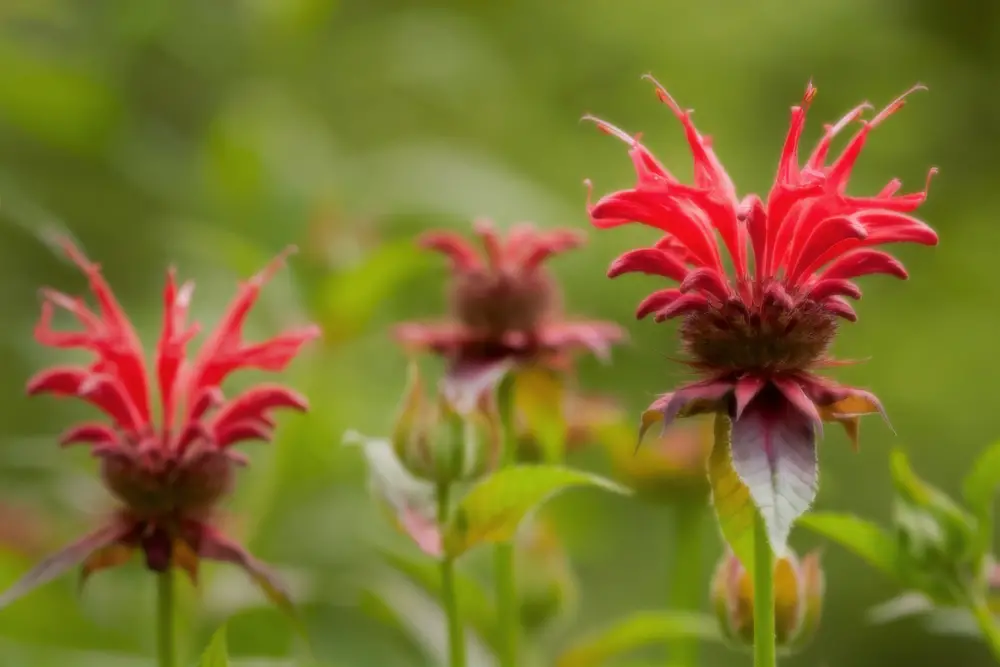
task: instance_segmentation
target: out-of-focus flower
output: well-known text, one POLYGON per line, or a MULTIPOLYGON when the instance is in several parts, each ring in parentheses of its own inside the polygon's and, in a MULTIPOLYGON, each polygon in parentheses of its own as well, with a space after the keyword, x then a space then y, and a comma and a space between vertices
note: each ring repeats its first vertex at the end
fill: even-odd
POLYGON ((519 591, 521 622, 528 631, 537 632, 562 619, 566 619, 575 611, 579 596, 578 585, 567 553, 552 522, 541 518, 535 518, 518 535, 515 554, 518 575, 516 579, 519 591))
MULTIPOLYGON (((905 104, 903 95, 862 125, 840 155, 828 163, 832 139, 849 124, 860 119, 869 105, 861 104, 828 128, 803 165, 797 155, 807 109, 816 91, 809 85, 802 106, 795 106, 775 179, 765 201, 753 193, 741 199, 708 140, 695 129, 690 112, 681 108, 658 83, 656 93, 682 123, 694 160, 694 185, 681 184, 638 139, 603 121, 594 119, 600 129, 626 142, 638 180, 633 188, 612 193, 588 207, 593 225, 603 230, 637 221, 665 233, 655 245, 626 252, 615 260, 608 271, 609 278, 635 272, 661 276, 680 283, 677 287, 655 291, 638 305, 637 318, 653 315, 657 322, 680 317, 680 337, 690 365, 703 377, 659 398, 650 407, 643 426, 710 411, 732 418, 732 463, 759 507, 775 507, 773 476, 789 474, 796 485, 792 520, 805 510, 814 495, 817 480, 815 441, 824 421, 840 422, 856 444, 859 416, 883 410, 874 394, 838 384, 814 374, 814 370, 833 363, 827 355, 840 319, 855 321, 856 314, 844 297, 859 298, 862 294, 853 279, 872 273, 908 277, 900 261, 874 246, 897 242, 937 244, 938 234, 911 214, 925 201, 927 191, 898 195, 901 183, 894 179, 873 197, 847 195, 848 180, 870 132, 905 104), (725 268, 716 235, 732 259, 732 275, 725 268)), ((784 546, 791 522, 767 519, 771 541, 779 549, 784 546)))
POLYGON ((275 577, 243 547, 221 533, 213 523, 213 510, 231 489, 237 469, 248 461, 234 449, 240 441, 272 439, 276 409, 307 410, 306 398, 281 385, 257 385, 228 400, 221 391, 221 383, 234 371, 250 368, 274 372, 283 370, 304 344, 320 334, 315 325, 292 330, 260 343, 246 343, 241 336, 245 320, 264 285, 283 264, 288 251, 244 284, 199 353, 189 360, 185 348, 200 330, 186 320, 194 285, 190 281, 179 286, 171 269, 164 293, 164 319, 151 374, 136 332, 100 272, 100 268, 66 241, 65 252, 87 277, 98 307, 95 313, 81 299, 45 289, 41 317, 34 334, 40 344, 63 349, 83 349, 95 357, 89 365, 53 367, 37 374, 27 384, 28 393, 80 398, 104 412, 109 421, 88 422, 69 429, 61 438, 62 445, 85 444, 99 461, 104 485, 121 505, 118 511, 96 530, 42 562, 0 597, 1 607, 81 562, 85 577, 98 570, 124 564, 136 549, 143 552, 148 569, 159 572, 178 566, 196 578, 200 558, 229 562, 243 567, 274 601, 288 603, 275 577), (79 321, 82 329, 65 333, 51 328, 55 308, 65 309, 79 321), (151 390, 154 385, 159 389, 159 424, 154 420, 151 390))
POLYGON ((440 392, 436 403, 428 403, 417 366, 414 362, 410 367, 408 385, 394 429, 392 440, 396 455, 407 470, 419 479, 446 484, 467 480, 484 472, 496 462, 500 447, 499 423, 493 397, 485 394, 481 396, 476 410, 464 413, 457 412, 447 397, 440 392))
POLYGON ((582 245, 585 236, 575 230, 559 229, 548 231, 539 230, 529 224, 516 225, 503 240, 490 222, 481 221, 474 227, 484 246, 485 258, 481 257, 470 243, 453 232, 434 232, 424 235, 420 242, 423 247, 443 253, 450 259, 453 277, 449 287, 451 321, 436 323, 405 323, 396 328, 396 338, 410 350, 436 352, 450 362, 445 386, 465 410, 512 365, 535 363, 551 366, 563 364, 571 352, 582 349, 589 350, 602 358, 607 357, 610 345, 624 338, 624 331, 614 323, 565 319, 562 314, 560 289, 544 267, 545 259, 582 245))
MULTIPOLYGON (((819 624, 824 590, 824 581, 818 552, 810 553, 801 561, 790 551, 786 556, 776 559, 774 568, 776 645, 788 651, 801 648, 812 638, 819 624)), ((734 643, 752 646, 754 641, 753 592, 752 575, 742 565, 735 555, 728 551, 718 565, 711 586, 712 603, 724 635, 734 643)))

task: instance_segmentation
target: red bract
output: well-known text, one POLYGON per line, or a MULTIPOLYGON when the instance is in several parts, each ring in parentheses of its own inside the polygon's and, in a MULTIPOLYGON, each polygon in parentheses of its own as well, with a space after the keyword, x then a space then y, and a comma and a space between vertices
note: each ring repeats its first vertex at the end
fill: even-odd
POLYGON ((430 232, 420 239, 421 246, 444 254, 451 261, 452 277, 449 294, 453 321, 437 323, 406 323, 396 328, 396 338, 409 349, 432 351, 446 357, 450 363, 447 386, 468 405, 511 364, 537 362, 552 365, 559 364, 574 350, 587 349, 602 358, 606 358, 611 344, 623 339, 624 331, 615 324, 604 322, 565 320, 561 311, 561 295, 557 285, 544 267, 544 262, 552 256, 580 246, 585 237, 577 230, 559 229, 544 232, 529 224, 516 225, 503 240, 489 221, 479 221, 474 228, 485 249, 485 258, 462 236, 449 232, 430 232))
POLYGON ((245 368, 280 372, 297 355, 302 345, 320 334, 315 325, 291 331, 261 343, 246 343, 242 335, 245 320, 264 285, 283 264, 287 251, 243 286, 198 354, 189 360, 185 347, 198 334, 198 324, 187 324, 187 313, 194 286, 190 281, 179 286, 171 269, 164 293, 164 321, 154 358, 155 380, 159 395, 159 425, 154 421, 151 389, 154 379, 147 369, 144 352, 135 331, 100 272, 100 268, 66 241, 65 252, 86 276, 98 306, 95 313, 81 299, 44 289, 41 318, 35 330, 36 341, 50 347, 83 349, 95 357, 88 366, 59 366, 39 372, 26 385, 29 395, 44 393, 86 400, 104 413, 106 420, 79 424, 62 435, 62 445, 85 444, 100 462, 103 483, 122 506, 105 525, 40 564, 0 597, 0 607, 81 562, 85 574, 126 562, 136 548, 144 552, 147 567, 157 572, 180 566, 195 578, 200 557, 234 563, 244 568, 273 597, 283 598, 276 581, 261 563, 212 525, 213 511, 232 486, 235 468, 247 462, 233 447, 247 440, 270 441, 275 426, 274 411, 285 408, 306 411, 306 398, 280 385, 257 385, 227 400, 219 386, 231 373, 245 368), (62 308, 77 319, 82 329, 70 332, 55 331, 51 326, 55 308, 62 308))
MULTIPOLYGON (((798 154, 807 108, 817 91, 809 85, 802 106, 793 107, 791 123, 779 161, 775 181, 765 200, 752 194, 741 199, 709 143, 695 128, 689 111, 682 110, 655 80, 657 95, 682 123, 694 160, 694 184, 681 184, 638 139, 601 120, 593 119, 599 128, 627 143, 637 178, 635 187, 607 195, 588 209, 594 226, 605 229, 636 221, 665 233, 655 245, 626 252, 610 265, 609 278, 636 272, 666 277, 680 285, 654 292, 639 304, 637 318, 653 315, 657 322, 680 317, 680 336, 690 364, 704 374, 704 379, 660 398, 650 409, 661 412, 666 425, 676 417, 703 412, 721 412, 733 418, 733 461, 760 507, 776 522, 778 495, 796 496, 791 513, 802 511, 813 498, 815 470, 784 492, 760 480, 795 458, 802 466, 815 458, 813 439, 823 420, 839 421, 856 437, 858 415, 882 410, 872 394, 821 379, 811 371, 830 361, 827 354, 840 318, 854 322, 856 315, 846 298, 861 298, 853 278, 878 273, 908 277, 900 261, 875 246, 899 241, 936 245, 937 233, 910 214, 924 202, 927 191, 898 195, 902 183, 894 179, 874 196, 858 197, 846 193, 851 172, 871 131, 904 105, 905 94, 868 120, 860 119, 870 105, 861 104, 827 129, 803 164, 798 154), (861 126, 838 157, 828 160, 832 139, 855 120, 861 126), (718 238, 732 260, 733 273, 725 271, 718 238)), ((782 543, 785 536, 779 529, 771 537, 782 543)))

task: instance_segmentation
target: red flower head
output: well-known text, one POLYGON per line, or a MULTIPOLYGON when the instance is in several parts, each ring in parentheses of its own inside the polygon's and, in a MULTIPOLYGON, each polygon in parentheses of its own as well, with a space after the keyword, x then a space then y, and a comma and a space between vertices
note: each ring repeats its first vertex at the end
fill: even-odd
POLYGON ((231 488, 236 468, 247 462, 233 447, 244 440, 270 440, 275 426, 273 411, 284 408, 306 410, 305 398, 280 385, 259 385, 227 400, 219 386, 231 373, 244 368, 281 372, 305 343, 320 334, 316 326, 290 331, 265 342, 249 344, 242 340, 243 325, 264 284, 283 264, 287 251, 244 285, 198 354, 189 360, 185 348, 198 332, 198 325, 185 322, 194 285, 190 282, 177 286, 173 270, 168 273, 164 297, 164 322, 155 353, 155 379, 160 395, 159 425, 154 420, 151 402, 151 379, 137 334, 101 274, 100 268, 66 241, 65 252, 85 274, 98 305, 95 313, 82 300, 51 290, 43 290, 44 304, 34 336, 41 344, 62 349, 79 348, 93 354, 94 360, 89 366, 59 366, 40 372, 27 383, 29 395, 46 393, 85 400, 104 413, 108 421, 84 423, 68 430, 61 438, 62 445, 85 444, 99 461, 104 485, 121 504, 120 510, 103 526, 40 564, 0 597, 1 607, 82 561, 84 575, 125 562, 136 548, 144 552, 146 565, 155 572, 182 566, 194 579, 200 557, 241 565, 273 597, 282 597, 276 582, 262 564, 212 526, 213 510, 231 488), (82 330, 61 333, 50 326, 57 306, 69 312, 80 322, 82 330))
POLYGON ((852 279, 877 272, 907 278, 902 263, 874 246, 895 242, 938 243, 936 232, 910 214, 924 202, 927 191, 898 195, 901 183, 894 179, 875 196, 859 197, 846 194, 849 177, 870 132, 905 104, 903 95, 862 125, 840 155, 828 162, 831 140, 850 123, 860 120, 868 105, 860 105, 829 127, 803 165, 797 152, 808 106, 816 91, 809 85, 802 106, 793 107, 791 124, 779 161, 776 179, 765 201, 753 194, 738 200, 735 187, 705 137, 698 133, 690 117, 655 80, 657 95, 681 121, 694 159, 694 185, 681 184, 639 141, 610 124, 594 119, 600 129, 627 142, 637 177, 636 187, 607 195, 589 208, 593 225, 605 229, 636 221, 663 231, 664 237, 653 246, 624 253, 609 267, 609 278, 632 272, 662 276, 680 283, 677 287, 655 291, 638 305, 638 318, 653 314, 657 322, 680 317, 680 335, 690 364, 705 377, 660 398, 651 406, 669 425, 675 418, 703 412, 720 412, 732 418, 732 462, 768 521, 773 543, 780 549, 793 520, 807 508, 815 494, 816 472, 815 438, 825 419, 842 423, 856 442, 858 415, 883 410, 874 395, 820 378, 812 370, 831 362, 827 354, 836 332, 838 318, 854 321, 857 317, 845 297, 860 298, 861 292, 852 279), (732 259, 733 274, 724 269, 717 237, 732 259))
POLYGON ((449 294, 454 321, 441 323, 406 323, 397 328, 396 337, 407 348, 432 351, 447 357, 451 364, 448 380, 451 389, 469 398, 477 395, 505 371, 509 364, 536 361, 551 365, 559 364, 570 351, 587 349, 605 359, 610 345, 623 337, 623 330, 613 323, 586 321, 568 321, 561 318, 561 295, 556 283, 544 268, 545 259, 582 245, 585 237, 577 230, 561 229, 542 231, 529 224, 516 225, 503 240, 489 221, 480 221, 474 226, 485 248, 485 260, 462 236, 449 232, 431 232, 422 237, 420 243, 423 247, 440 252, 450 258, 453 275, 449 294))

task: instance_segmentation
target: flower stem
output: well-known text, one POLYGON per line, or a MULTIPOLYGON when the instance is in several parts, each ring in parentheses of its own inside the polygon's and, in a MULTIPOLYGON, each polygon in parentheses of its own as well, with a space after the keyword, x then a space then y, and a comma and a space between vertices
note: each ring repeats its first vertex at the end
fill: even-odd
POLYGON ((981 632, 995 658, 1000 662, 1000 629, 991 611, 986 603, 984 599, 976 599, 971 606, 971 610, 975 618, 981 632))
MULTIPOLYGON (((705 509, 700 502, 681 501, 674 505, 674 543, 676 548, 669 593, 672 608, 693 611, 700 610, 703 594, 703 584, 701 580, 702 554, 702 533, 705 509)), ((697 663, 698 639, 691 637, 680 637, 669 646, 669 664, 679 667, 694 667, 697 663)))
MULTIPOLYGON (((449 656, 449 667, 466 667, 466 649, 464 631, 460 616, 455 580, 454 559, 446 554, 441 561, 441 594, 445 610, 447 621, 449 656)), ((444 529, 448 522, 450 514, 450 483, 440 483, 437 488, 438 522, 443 534, 444 529)))
POLYGON ((774 575, 773 555, 762 517, 758 513, 755 520, 754 542, 753 581, 754 651, 754 667, 776 667, 776 651, 774 575))
POLYGON ((157 645, 158 667, 176 667, 175 606, 175 591, 172 568, 157 574, 158 589, 157 594, 157 645))
MULTIPOLYGON (((513 542, 499 543, 495 548, 495 558, 494 562, 497 610, 500 636, 499 641, 500 650, 499 661, 500 667, 518 667, 519 615, 518 611, 513 542)), ((500 459, 500 468, 511 466, 516 462, 517 437, 514 412, 514 376, 510 372, 500 384, 498 391, 498 403, 503 441, 500 459)))

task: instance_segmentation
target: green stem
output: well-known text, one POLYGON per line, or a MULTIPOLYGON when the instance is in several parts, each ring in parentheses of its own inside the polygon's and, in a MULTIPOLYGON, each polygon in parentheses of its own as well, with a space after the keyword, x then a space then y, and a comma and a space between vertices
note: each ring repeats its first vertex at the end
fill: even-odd
POLYGON ((982 634, 995 658, 1000 662, 1000 629, 994 617, 985 600, 980 599, 973 602, 971 610, 976 620, 982 634))
POLYGON ((773 555, 763 520, 758 513, 755 520, 754 541, 753 582, 754 649, 754 667, 776 667, 776 651, 774 575, 774 566, 773 555))
MULTIPOLYGON (((466 667, 466 647, 463 627, 460 616, 455 580, 454 559, 448 556, 444 556, 441 561, 441 593, 446 613, 449 651, 449 667, 466 667)), ((437 487, 438 521, 442 531, 448 522, 450 514, 450 484, 442 483, 437 487)))
MULTIPOLYGON (((674 528, 675 562, 673 563, 669 594, 672 608, 690 611, 699 611, 704 593, 701 577, 702 557, 702 540, 705 515, 705 508, 701 503, 681 501, 674 506, 674 528)), ((692 637, 680 637, 669 646, 669 663, 678 667, 693 667, 697 664, 698 640, 692 637)))
POLYGON ((176 667, 175 608, 175 593, 172 569, 157 574, 158 587, 157 592, 157 645, 158 667, 176 667))
MULTIPOLYGON (((500 636, 499 641, 500 650, 499 661, 500 667, 518 667, 519 615, 515 574, 513 542, 499 543, 495 548, 495 577, 497 610, 500 636)), ((501 383, 498 390, 498 402, 503 440, 500 461, 501 468, 513 465, 516 461, 517 439, 514 411, 514 380, 512 373, 507 375, 501 383)))

